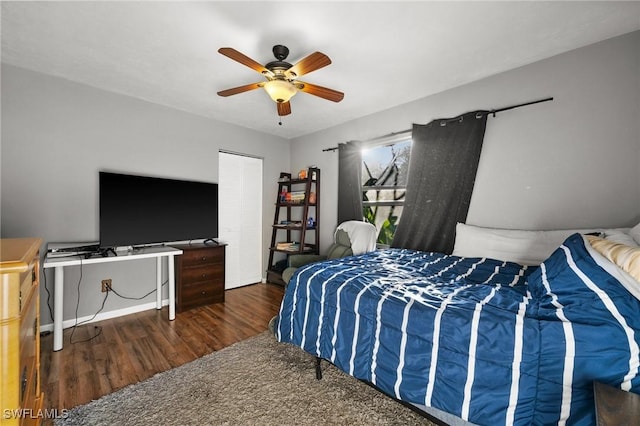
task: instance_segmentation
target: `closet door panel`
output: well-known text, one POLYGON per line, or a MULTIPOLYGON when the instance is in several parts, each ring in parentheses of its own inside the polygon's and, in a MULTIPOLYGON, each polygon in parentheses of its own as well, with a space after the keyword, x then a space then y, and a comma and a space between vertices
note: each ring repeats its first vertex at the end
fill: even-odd
POLYGON ((258 282, 262 279, 262 217, 262 159, 251 157, 221 152, 219 157, 220 239, 228 244, 226 256, 226 289, 233 288, 258 282))

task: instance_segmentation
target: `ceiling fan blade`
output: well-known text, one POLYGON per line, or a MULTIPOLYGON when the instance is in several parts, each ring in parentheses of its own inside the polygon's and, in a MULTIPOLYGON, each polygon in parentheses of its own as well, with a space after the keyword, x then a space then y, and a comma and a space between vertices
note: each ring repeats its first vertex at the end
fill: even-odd
POLYGON ((324 67, 332 63, 331 62, 330 58, 324 54, 320 52, 314 52, 297 63, 285 72, 291 78, 298 77, 324 67))
POLYGON ((298 81, 294 83, 298 90, 335 102, 340 102, 344 97, 344 93, 335 90, 312 84, 298 81))
POLYGON ((254 83, 246 85, 237 87, 217 92, 218 95, 221 96, 225 97, 237 94, 256 89, 262 87, 264 83, 254 83))
POLYGON ((291 114, 291 107, 290 102, 283 102, 281 103, 277 103, 277 108, 278 114, 279 116, 283 116, 291 114))
POLYGON ((272 74, 272 72, 270 71, 261 64, 252 59, 238 51, 232 48, 224 47, 217 50, 219 53, 248 67, 253 69, 258 72, 262 74, 272 74))

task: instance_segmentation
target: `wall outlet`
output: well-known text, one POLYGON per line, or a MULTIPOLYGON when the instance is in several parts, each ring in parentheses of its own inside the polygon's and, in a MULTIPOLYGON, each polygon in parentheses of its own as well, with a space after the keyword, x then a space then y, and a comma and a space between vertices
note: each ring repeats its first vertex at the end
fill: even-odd
POLYGON ((101 281, 101 291, 103 292, 107 292, 111 290, 112 280, 113 279, 105 279, 101 281))

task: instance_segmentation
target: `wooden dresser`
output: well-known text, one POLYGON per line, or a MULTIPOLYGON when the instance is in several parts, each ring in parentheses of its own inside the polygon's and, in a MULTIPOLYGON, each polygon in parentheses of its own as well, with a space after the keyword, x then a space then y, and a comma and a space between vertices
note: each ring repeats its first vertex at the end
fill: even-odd
POLYGON ((44 398, 40 386, 40 362, 39 251, 42 241, 34 238, 23 239, 0 239, 0 370, 2 374, 0 385, 0 425, 32 425, 39 424, 41 419, 40 415, 44 398))
POLYGON ((181 312, 195 307, 213 303, 224 302, 225 278, 225 244, 218 245, 193 244, 189 245, 175 245, 176 248, 183 250, 183 254, 176 257, 176 311, 181 312))

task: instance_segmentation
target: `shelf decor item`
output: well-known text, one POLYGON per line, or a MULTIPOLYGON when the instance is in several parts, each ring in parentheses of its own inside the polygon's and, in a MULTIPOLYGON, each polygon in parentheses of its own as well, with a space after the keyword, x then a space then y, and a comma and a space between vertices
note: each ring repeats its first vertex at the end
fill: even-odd
POLYGON ((319 254, 320 218, 320 169, 313 167, 306 170, 301 170, 296 177, 282 171, 278 180, 278 194, 275 205, 275 214, 272 229, 272 235, 267 274, 267 281, 273 283, 284 285, 281 273, 289 255, 302 253, 319 254))

